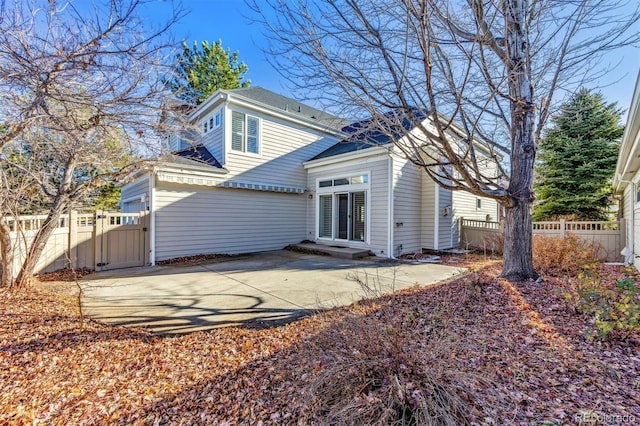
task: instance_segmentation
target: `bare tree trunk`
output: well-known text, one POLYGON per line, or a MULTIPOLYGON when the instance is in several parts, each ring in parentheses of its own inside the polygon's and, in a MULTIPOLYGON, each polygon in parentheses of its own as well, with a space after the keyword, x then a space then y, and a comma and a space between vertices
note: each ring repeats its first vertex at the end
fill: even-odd
POLYGON ((506 209, 506 213, 504 233, 505 240, 504 243, 503 268, 501 276, 512 282, 523 281, 529 279, 538 279, 538 274, 534 271, 532 256, 532 236, 531 213, 530 203, 522 203, 518 202, 515 206, 506 209))
POLYGON ((64 206, 57 198, 42 226, 36 234, 27 251, 27 255, 17 276, 14 285, 16 287, 24 287, 28 285, 34 273, 35 268, 54 229, 56 228, 64 208, 64 206))
POLYGON ((505 238, 502 276, 510 281, 519 281, 539 278, 533 267, 532 248, 531 206, 534 199, 533 192, 533 174, 536 149, 534 141, 534 116, 533 89, 530 78, 530 65, 525 58, 530 58, 528 35, 526 31, 525 4, 524 0, 508 0, 505 6, 506 32, 506 41, 508 60, 510 101, 512 126, 511 131, 512 146, 511 151, 511 165, 510 182, 508 191, 512 200, 511 206, 507 206, 504 234, 505 238))
MULTIPOLYGON (((13 285, 13 265, 14 247, 11 241, 8 228, 4 223, 0 222, 0 248, 1 266, 2 268, 0 280, 0 287, 8 288, 13 285)), ((0 221, 3 219, 0 216, 0 221)))
POLYGON ((76 163, 74 159, 69 158, 66 164, 62 180, 58 188, 57 195, 42 226, 38 231, 27 252, 27 255, 19 272, 14 285, 17 287, 24 287, 29 284, 38 261, 53 231, 57 226, 61 215, 67 206, 69 199, 69 193, 71 186, 73 173, 76 163))

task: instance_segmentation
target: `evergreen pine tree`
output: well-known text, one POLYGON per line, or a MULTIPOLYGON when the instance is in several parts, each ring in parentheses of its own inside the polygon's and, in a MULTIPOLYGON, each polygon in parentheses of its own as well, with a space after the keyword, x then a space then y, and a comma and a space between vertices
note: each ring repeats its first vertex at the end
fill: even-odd
POLYGON ((200 48, 195 40, 192 48, 183 40, 181 53, 177 55, 175 68, 172 77, 165 82, 176 96, 187 103, 196 105, 202 102, 218 89, 232 89, 249 86, 251 82, 243 77, 249 69, 244 62, 239 62, 238 51, 232 52, 223 48, 221 40, 212 44, 207 41, 202 41, 200 48))
POLYGON ((562 106, 559 114, 552 118, 552 125, 540 143, 538 162, 536 168, 537 178, 535 188, 537 200, 534 206, 533 220, 545 220, 563 217, 569 217, 585 220, 605 220, 610 203, 611 183, 616 164, 619 141, 625 129, 620 123, 621 111, 617 108, 615 103, 607 104, 600 93, 593 94, 588 89, 581 89, 562 106))

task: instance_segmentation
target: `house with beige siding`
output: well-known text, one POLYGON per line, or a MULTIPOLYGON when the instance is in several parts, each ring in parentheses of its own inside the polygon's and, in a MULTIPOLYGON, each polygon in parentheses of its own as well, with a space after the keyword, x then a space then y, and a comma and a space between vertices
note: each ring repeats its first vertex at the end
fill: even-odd
POLYGON ((640 270, 640 74, 639 72, 628 115, 626 127, 620 146, 613 186, 615 193, 621 196, 619 215, 626 220, 627 226, 626 245, 623 251, 626 263, 633 264, 640 270))
POLYGON ((453 193, 438 186, 420 169, 394 151, 393 144, 381 137, 374 143, 363 143, 349 137, 347 122, 324 112, 258 87, 219 91, 189 114, 189 120, 200 128, 197 137, 188 139, 173 136, 166 141, 170 153, 137 172, 122 188, 122 211, 127 212, 148 210, 150 214, 150 262, 184 256, 215 253, 234 254, 278 249, 307 239, 326 245, 368 249, 377 256, 393 257, 423 249, 443 250, 458 247, 458 221, 460 217, 485 220, 498 218, 498 204, 494 201, 459 192, 453 193))

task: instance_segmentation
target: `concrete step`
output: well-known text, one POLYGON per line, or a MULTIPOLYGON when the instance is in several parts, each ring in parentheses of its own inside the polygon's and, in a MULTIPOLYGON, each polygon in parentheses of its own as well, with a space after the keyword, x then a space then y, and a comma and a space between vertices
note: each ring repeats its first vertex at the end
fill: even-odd
POLYGON ((301 243, 303 244, 296 244, 291 246, 298 251, 311 253, 318 252, 335 257, 349 259, 357 259, 369 256, 371 252, 367 249, 358 249, 343 247, 329 246, 321 244, 301 243))

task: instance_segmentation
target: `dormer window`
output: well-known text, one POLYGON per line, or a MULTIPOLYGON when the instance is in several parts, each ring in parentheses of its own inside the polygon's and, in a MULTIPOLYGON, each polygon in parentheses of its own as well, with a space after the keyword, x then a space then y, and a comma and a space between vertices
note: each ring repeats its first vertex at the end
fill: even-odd
POLYGON ((232 126, 231 149, 235 151, 257 154, 259 153, 259 119, 245 114, 233 111, 232 116, 232 126))

